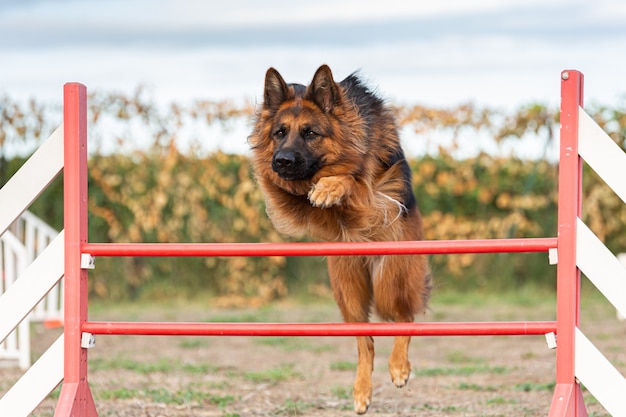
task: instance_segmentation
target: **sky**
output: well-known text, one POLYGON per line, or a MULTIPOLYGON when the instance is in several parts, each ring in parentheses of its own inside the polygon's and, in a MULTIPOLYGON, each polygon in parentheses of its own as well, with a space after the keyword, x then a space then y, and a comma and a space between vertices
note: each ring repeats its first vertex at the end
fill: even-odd
POLYGON ((512 108, 535 101, 558 106, 561 70, 578 69, 584 73, 586 103, 611 104, 626 101, 626 0, 474 0, 412 0, 321 0, 301 2, 290 0, 236 0, 222 1, 182 0, 66 0, 50 1, 28 0, 0 0, 0 93, 16 99, 34 98, 61 103, 63 83, 73 81, 85 83, 89 90, 132 92, 140 85, 147 87, 158 101, 183 103, 196 99, 261 101, 265 70, 271 66, 279 70, 288 82, 308 83, 321 63, 329 64, 338 81, 357 69, 378 93, 392 102, 443 107, 469 102, 492 107, 512 108))

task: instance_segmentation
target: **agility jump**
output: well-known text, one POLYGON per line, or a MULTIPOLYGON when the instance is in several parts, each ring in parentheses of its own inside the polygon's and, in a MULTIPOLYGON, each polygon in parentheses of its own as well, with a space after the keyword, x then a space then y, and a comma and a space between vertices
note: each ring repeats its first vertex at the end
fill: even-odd
MULTIPOLYGON (((581 270, 621 313, 626 316, 626 270, 580 219, 582 203, 582 161, 586 161, 626 203, 626 184, 622 181, 626 155, 595 123, 583 110, 583 76, 579 71, 569 70, 561 73, 561 121, 557 237, 517 239, 350 243, 220 244, 108 244, 89 242, 87 232, 87 98, 85 86, 73 82, 64 86, 64 122, 61 136, 58 129, 34 156, 30 168, 48 158, 52 159, 51 168, 40 168, 39 189, 0 209, 0 232, 5 230, 60 171, 64 169, 65 230, 0 299, 0 341, 4 339, 29 311, 61 277, 65 276, 65 333, 0 401, 0 415, 26 416, 63 380, 63 384, 54 417, 82 416, 95 417, 97 412, 88 381, 87 358, 96 334, 285 336, 430 335, 546 335, 549 344, 556 351, 556 385, 549 413, 550 417, 587 416, 580 383, 613 415, 621 415, 626 408, 626 380, 591 343, 579 329, 581 270), (486 253, 492 252, 547 252, 551 263, 557 263, 557 321, 523 322, 438 323, 329 323, 325 324, 297 323, 272 324, 260 323, 166 323, 92 322, 88 320, 88 271, 93 268, 95 256, 299 256, 486 253), (36 271, 46 275, 46 279, 35 280, 36 271), (58 259, 64 255, 64 266, 58 259)), ((0 192, 0 201, 11 201, 21 181, 33 172, 21 171, 0 192)))

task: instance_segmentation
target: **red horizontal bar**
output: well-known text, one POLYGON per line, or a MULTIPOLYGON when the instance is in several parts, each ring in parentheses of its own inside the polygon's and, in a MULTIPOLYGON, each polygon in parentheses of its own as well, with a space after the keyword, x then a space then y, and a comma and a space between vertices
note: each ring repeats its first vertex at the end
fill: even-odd
POLYGON ((398 335, 411 336, 476 336, 499 335, 541 335, 556 331, 556 321, 532 321, 530 322, 439 322, 417 323, 248 323, 146 322, 84 322, 81 327, 82 331, 94 334, 111 335, 210 336, 394 336, 398 335))
POLYGON ((95 256, 175 256, 179 257, 206 256, 318 256, 363 255, 418 254, 488 253, 505 252, 544 252, 557 247, 557 238, 520 238, 512 239, 413 241, 385 242, 314 242, 292 243, 87 243, 82 246, 82 252, 95 256))

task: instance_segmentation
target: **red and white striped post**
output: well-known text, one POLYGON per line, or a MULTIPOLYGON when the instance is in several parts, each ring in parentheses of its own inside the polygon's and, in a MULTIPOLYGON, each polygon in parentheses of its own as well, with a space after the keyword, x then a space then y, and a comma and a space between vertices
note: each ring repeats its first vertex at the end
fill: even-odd
POLYGON ((94 401, 87 380, 87 349, 81 347, 82 325, 88 319, 88 281, 87 270, 81 268, 81 246, 88 242, 87 196, 87 95, 85 86, 77 83, 69 83, 64 86, 64 182, 65 274, 64 289, 65 293, 64 310, 64 381, 55 412, 55 417, 97 417, 94 401))
POLYGON ((581 215, 582 193, 582 160, 578 152, 578 110, 583 104, 583 74, 574 70, 566 70, 561 73, 560 150, 558 188, 558 227, 557 302, 557 341, 556 364, 556 386, 550 410, 549 417, 576 417, 587 416, 581 388, 575 377, 575 330, 579 323, 580 299, 580 271, 576 264, 576 232, 577 218, 581 215))

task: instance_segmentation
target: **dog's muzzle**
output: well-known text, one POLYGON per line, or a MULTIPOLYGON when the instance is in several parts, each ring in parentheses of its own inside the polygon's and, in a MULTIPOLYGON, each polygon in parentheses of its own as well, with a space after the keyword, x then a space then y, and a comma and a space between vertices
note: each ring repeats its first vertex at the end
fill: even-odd
POLYGON ((272 169, 282 178, 286 180, 298 180, 306 178, 307 172, 305 159, 303 158, 301 154, 292 150, 279 150, 274 155, 272 161, 272 169))

